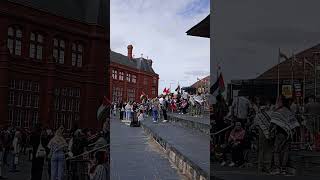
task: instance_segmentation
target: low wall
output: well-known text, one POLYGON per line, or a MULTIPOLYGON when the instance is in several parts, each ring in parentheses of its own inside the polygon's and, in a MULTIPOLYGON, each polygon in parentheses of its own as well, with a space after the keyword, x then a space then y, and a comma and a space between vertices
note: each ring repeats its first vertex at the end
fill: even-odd
POLYGON ((152 138, 161 145, 169 159, 178 168, 181 173, 189 178, 189 179, 194 180, 209 180, 209 174, 203 170, 189 159, 177 150, 174 146, 175 145, 170 144, 165 140, 161 138, 158 134, 154 133, 150 128, 141 123, 141 125, 144 130, 148 136, 152 138))
POLYGON ((180 117, 173 116, 169 114, 168 115, 168 120, 172 123, 185 127, 199 131, 202 133, 205 133, 206 135, 210 135, 210 125, 208 124, 203 123, 190 120, 184 119, 180 117))

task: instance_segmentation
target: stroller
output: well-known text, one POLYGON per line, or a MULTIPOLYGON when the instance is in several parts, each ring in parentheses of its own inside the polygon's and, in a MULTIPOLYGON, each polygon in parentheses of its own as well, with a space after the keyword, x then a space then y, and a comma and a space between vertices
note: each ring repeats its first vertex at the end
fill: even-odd
POLYGON ((132 117, 130 125, 130 127, 140 127, 140 121, 138 121, 137 113, 136 112, 132 112, 132 116, 130 117, 132 117))

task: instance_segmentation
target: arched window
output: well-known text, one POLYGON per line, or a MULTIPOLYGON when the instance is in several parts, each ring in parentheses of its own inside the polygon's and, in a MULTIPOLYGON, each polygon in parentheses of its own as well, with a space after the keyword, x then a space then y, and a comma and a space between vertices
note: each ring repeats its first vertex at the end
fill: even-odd
POLYGON ((41 33, 36 33, 32 32, 30 35, 30 39, 29 56, 31 58, 41 60, 43 59, 43 35, 39 34, 41 33))
POLYGON ((7 42, 7 46, 9 49, 11 54, 18 55, 20 56, 21 55, 22 47, 22 32, 21 28, 17 27, 8 27, 8 31, 7 36, 8 34, 7 42))
POLYGON ((83 53, 83 46, 82 44, 72 43, 72 66, 82 67, 83 53))

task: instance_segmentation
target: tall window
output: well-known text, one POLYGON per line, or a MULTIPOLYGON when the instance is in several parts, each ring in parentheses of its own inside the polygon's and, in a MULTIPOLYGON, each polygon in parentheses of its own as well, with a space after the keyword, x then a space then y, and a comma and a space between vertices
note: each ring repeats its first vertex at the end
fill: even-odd
POLYGON ((32 58, 40 60, 44 59, 43 58, 43 37, 42 35, 38 33, 33 33, 33 31, 30 35, 30 42, 29 53, 29 57, 32 58))
POLYGON ((119 80, 123 81, 124 79, 124 72, 119 72, 119 80))
POLYGON ((32 119, 31 117, 32 125, 33 126, 34 126, 38 123, 39 117, 39 116, 37 111, 33 111, 32 114, 32 119))
POLYGON ((21 93, 19 93, 17 99, 17 106, 21 107, 22 106, 23 98, 23 94, 21 93))
POLYGON ((25 97, 26 95, 25 100, 25 106, 27 107, 31 107, 31 94, 26 94, 25 97))
POLYGON ((113 79, 117 79, 118 77, 118 71, 116 70, 112 70, 112 77, 113 79))
POLYGON ((62 124, 67 128, 71 127, 73 123, 73 117, 78 116, 80 108, 80 88, 72 88, 69 87, 65 88, 55 88, 54 92, 55 118, 54 122, 54 126, 57 127, 62 124))
POLYGON ((7 32, 8 37, 7 42, 7 46, 9 49, 11 54, 17 55, 21 55, 22 45, 22 30, 20 28, 14 27, 9 27, 8 30, 8 34, 7 32))
POLYGON ((127 96, 129 101, 134 101, 135 99, 135 89, 128 89, 128 90, 127 94, 128 92, 127 96))
POLYGON ((25 112, 24 127, 27 128, 29 127, 29 122, 30 112, 31 111, 27 110, 25 112))
POLYGON ((28 80, 11 80, 10 82, 9 101, 8 103, 9 107, 9 119, 12 125, 14 125, 20 127, 28 127, 32 124, 34 126, 37 121, 38 123, 38 119, 39 97, 39 83, 28 80), (35 123, 33 124, 32 123, 33 120, 35 123))
POLYGON ((129 83, 131 80, 131 74, 127 73, 126 78, 126 79, 129 83))
POLYGON ((39 107, 39 96, 38 95, 34 95, 32 99, 32 103, 34 106, 32 107, 37 108, 39 107))
POLYGON ((156 95, 156 88, 154 87, 152 87, 152 95, 156 95))
POLYGON ((53 43, 54 46, 53 51, 53 57, 57 60, 55 61, 61 63, 59 64, 64 64, 65 54, 65 41, 63 40, 54 38, 53 43))
POLYGON ((136 83, 137 79, 136 81, 136 75, 132 75, 132 82, 135 83, 136 83))
POLYGON ((72 66, 82 67, 83 51, 83 46, 80 44, 72 43, 72 66))
POLYGON ((9 94, 9 103, 7 104, 12 105, 14 105, 15 98, 14 95, 15 95, 14 92, 11 91, 9 94))
POLYGON ((156 85, 157 83, 157 78, 153 78, 153 85, 156 85))

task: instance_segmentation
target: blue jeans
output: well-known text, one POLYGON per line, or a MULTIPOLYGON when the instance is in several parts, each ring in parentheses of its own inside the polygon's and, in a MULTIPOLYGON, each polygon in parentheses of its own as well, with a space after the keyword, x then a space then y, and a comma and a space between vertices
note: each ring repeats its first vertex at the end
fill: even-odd
POLYGON ((158 111, 157 110, 153 110, 152 112, 153 118, 154 121, 158 121, 158 111))
POLYGON ((64 175, 65 161, 65 157, 64 152, 60 150, 61 151, 57 151, 52 154, 51 163, 51 180, 62 180, 64 175))
POLYGON ((126 111, 126 120, 130 120, 131 116, 129 115, 131 115, 131 111, 126 111))
POLYGON ((16 171, 17 169, 17 164, 15 164, 15 158, 18 157, 18 154, 16 154, 12 152, 11 153, 11 171, 16 171))

